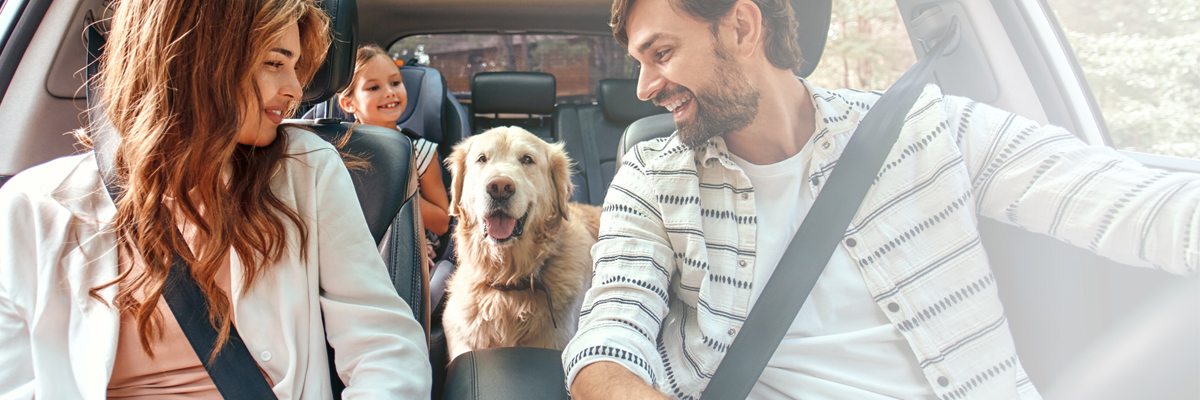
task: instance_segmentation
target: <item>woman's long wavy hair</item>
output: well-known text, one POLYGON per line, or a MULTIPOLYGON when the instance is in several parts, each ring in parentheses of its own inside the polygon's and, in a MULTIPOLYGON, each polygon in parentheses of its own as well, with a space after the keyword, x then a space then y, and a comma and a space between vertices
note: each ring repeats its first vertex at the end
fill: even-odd
POLYGON ((162 317, 155 312, 174 254, 179 253, 191 266, 191 273, 210 304, 210 319, 220 334, 213 358, 229 338, 233 312, 228 296, 217 284, 216 275, 233 248, 244 266, 245 276, 240 289, 244 294, 265 271, 281 259, 287 247, 307 244, 308 234, 300 214, 276 197, 268 184, 286 157, 287 137, 281 126, 274 143, 261 147, 238 145, 239 126, 252 115, 244 115, 248 105, 263 103, 254 76, 267 52, 293 23, 298 24, 302 52, 296 68, 300 82, 306 85, 323 61, 330 42, 328 17, 310 0, 122 0, 116 7, 98 78, 102 105, 122 139, 113 161, 123 191, 113 223, 120 251, 145 263, 141 274, 124 267, 115 280, 92 289, 91 294, 99 300, 98 291, 115 283, 119 287, 114 302, 120 312, 135 315, 142 349, 152 357, 151 340, 161 337, 162 317), (197 229, 193 253, 176 228, 182 223, 197 229), (287 224, 298 227, 299 237, 287 237, 287 224))

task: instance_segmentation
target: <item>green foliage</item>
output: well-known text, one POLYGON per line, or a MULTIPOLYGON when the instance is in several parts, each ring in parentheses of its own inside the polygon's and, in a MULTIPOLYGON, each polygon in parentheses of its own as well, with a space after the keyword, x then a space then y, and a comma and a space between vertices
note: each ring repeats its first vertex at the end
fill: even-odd
POLYGON ((1104 116, 1114 146, 1120 149, 1200 159, 1200 45, 1200 6, 1196 0, 1051 0, 1051 5, 1055 10, 1104 116))
POLYGON ((883 0, 833 0, 829 35, 820 64, 809 80, 819 86, 827 88, 852 88, 864 90, 882 90, 891 86, 916 61, 910 41, 894 2, 883 0))

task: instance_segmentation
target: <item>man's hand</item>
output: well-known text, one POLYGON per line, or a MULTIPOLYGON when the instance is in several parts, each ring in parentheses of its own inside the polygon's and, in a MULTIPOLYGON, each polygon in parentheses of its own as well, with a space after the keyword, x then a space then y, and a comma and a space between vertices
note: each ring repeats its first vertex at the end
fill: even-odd
POLYGON ((664 395, 645 383, 642 379, 617 363, 611 362, 597 362, 583 368, 577 375, 571 386, 571 393, 573 398, 582 400, 605 399, 668 399, 664 395))

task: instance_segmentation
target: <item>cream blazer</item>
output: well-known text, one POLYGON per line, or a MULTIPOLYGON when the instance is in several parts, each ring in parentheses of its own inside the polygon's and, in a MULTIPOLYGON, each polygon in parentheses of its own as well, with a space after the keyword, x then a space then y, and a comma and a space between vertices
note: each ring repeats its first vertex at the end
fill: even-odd
MULTIPOLYGON (((280 399, 331 399, 326 340, 335 348, 338 374, 347 385, 344 398, 429 398, 432 376, 424 332, 406 303, 397 295, 363 218, 349 174, 335 148, 308 131, 292 129, 287 134, 291 156, 270 183, 278 198, 301 214, 309 232, 309 242, 300 248, 294 226, 289 231, 289 251, 245 295, 236 290, 232 294, 236 325, 252 355, 275 383, 274 391, 280 399)), ((104 190, 93 153, 61 158, 32 168, 12 178, 0 191, 0 399, 104 399, 116 352, 119 316, 116 310, 88 296, 89 289, 114 279, 117 273, 116 239, 109 227, 117 209, 104 190)), ((233 288, 241 287, 243 276, 240 262, 234 256, 231 265, 233 288)), ((109 303, 117 291, 116 284, 99 293, 109 303)))

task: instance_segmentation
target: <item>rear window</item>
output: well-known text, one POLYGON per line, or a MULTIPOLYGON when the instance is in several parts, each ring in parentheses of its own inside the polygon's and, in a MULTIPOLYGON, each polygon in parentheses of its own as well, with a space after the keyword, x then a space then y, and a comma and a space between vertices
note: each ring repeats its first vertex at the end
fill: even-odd
POLYGON ((591 35, 495 34, 425 34, 405 37, 393 43, 387 50, 395 60, 407 62, 414 60, 418 64, 435 68, 443 74, 451 91, 462 101, 469 102, 471 77, 478 72, 511 71, 533 71, 553 74, 556 79, 557 101, 561 103, 587 103, 595 101, 595 90, 599 80, 607 78, 632 78, 635 64, 625 51, 611 36, 591 35))

